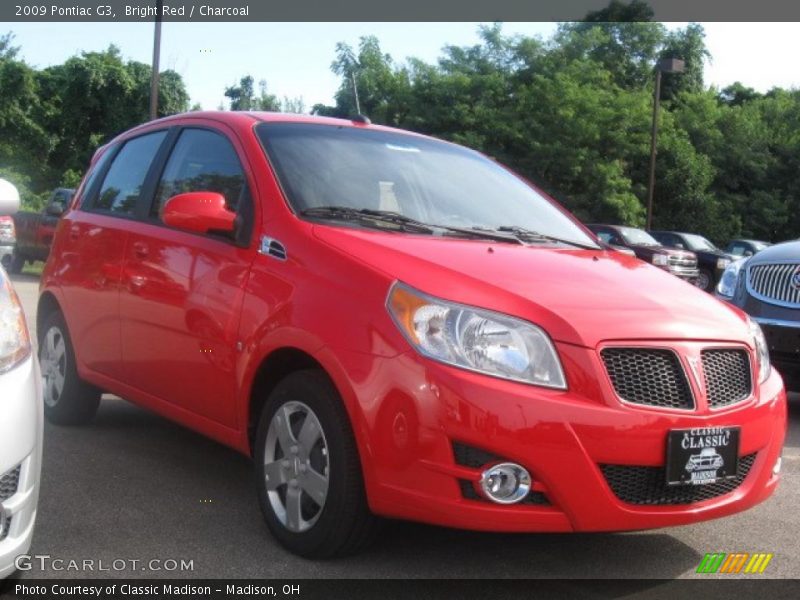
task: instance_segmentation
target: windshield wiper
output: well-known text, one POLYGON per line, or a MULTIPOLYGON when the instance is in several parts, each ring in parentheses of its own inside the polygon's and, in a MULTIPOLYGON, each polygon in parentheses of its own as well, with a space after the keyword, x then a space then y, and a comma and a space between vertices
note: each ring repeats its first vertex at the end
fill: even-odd
POLYGON ((496 231, 509 232, 513 234, 522 241, 531 242, 540 242, 549 241, 591 250, 599 250, 599 246, 558 237, 517 226, 499 226, 496 231))
POLYGON ((377 224, 377 222, 389 223, 399 225, 402 230, 420 233, 434 233, 433 227, 395 212, 367 209, 359 209, 343 206, 319 206, 305 209, 301 211, 301 215, 316 218, 342 220, 367 221, 377 224))
POLYGON ((362 222, 367 221, 373 224, 381 222, 400 225, 403 230, 418 233, 426 233, 433 234, 437 230, 452 234, 480 239, 488 239, 510 243, 522 243, 516 236, 504 234, 491 229, 465 228, 425 223, 393 211, 370 209, 360 209, 343 206, 321 206, 306 209, 301 211, 301 215, 316 218, 358 221, 362 222))

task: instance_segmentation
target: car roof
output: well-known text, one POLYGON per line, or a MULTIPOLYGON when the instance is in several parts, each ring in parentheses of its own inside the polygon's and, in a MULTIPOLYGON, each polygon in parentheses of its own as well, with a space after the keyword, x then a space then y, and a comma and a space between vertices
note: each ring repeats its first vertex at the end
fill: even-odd
POLYGON ((372 124, 368 120, 364 122, 359 118, 347 119, 305 114, 258 111, 192 111, 168 116, 144 123, 138 126, 125 131, 122 135, 127 136, 140 129, 149 129, 154 126, 165 124, 189 118, 206 119, 213 120, 233 126, 248 127, 258 122, 303 123, 339 126, 394 132, 421 137, 431 137, 407 130, 372 124))

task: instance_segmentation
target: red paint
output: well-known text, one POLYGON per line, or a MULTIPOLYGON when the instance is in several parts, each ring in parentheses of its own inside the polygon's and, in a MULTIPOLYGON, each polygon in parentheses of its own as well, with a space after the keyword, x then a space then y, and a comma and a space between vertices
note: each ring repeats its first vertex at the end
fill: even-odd
POLYGON ((236 214, 226 209, 224 197, 220 193, 206 192, 190 192, 177 195, 170 198, 163 208, 162 219, 164 223, 170 226, 200 233, 206 233, 210 231, 233 231, 236 214))
MULTIPOLYGON (((64 311, 74 342, 82 377, 249 455, 248 423, 252 388, 257 370, 274 352, 289 348, 305 352, 323 367, 339 390, 351 418, 362 459, 370 506, 379 514, 465 528, 506 531, 625 530, 689 523, 745 510, 769 497, 779 480, 771 470, 781 451, 786 425, 786 396, 779 376, 775 371, 746 402, 712 413, 697 388, 698 410, 689 412, 622 405, 613 392, 598 351, 605 344, 616 341, 673 348, 685 358, 707 345, 745 347, 756 361, 743 314, 657 268, 616 252, 535 247, 340 228, 303 221, 290 211, 253 131, 256 120, 249 113, 194 113, 151 122, 121 137, 170 126, 192 125, 215 129, 230 139, 244 167, 254 203, 255 225, 248 248, 149 222, 121 219, 77 209, 83 189, 60 223, 41 289, 55 298, 64 311), (568 391, 547 389, 472 373, 425 359, 411 348, 384 308, 389 288, 397 279, 435 296, 512 315, 539 324, 553 339, 567 377, 568 391), (745 482, 731 493, 696 504, 652 507, 624 504, 613 495, 597 466, 602 463, 655 466, 663 465, 668 430, 718 425, 741 427, 740 455, 758 451, 758 458, 745 482), (462 498, 457 478, 477 480, 480 471, 454 464, 452 441, 466 443, 525 465, 552 504, 502 506, 462 498), (285 262, 259 253, 261 235, 280 240, 288 252, 285 262)), ((257 114, 260 119, 334 123, 345 127, 365 125, 303 116, 257 114)))

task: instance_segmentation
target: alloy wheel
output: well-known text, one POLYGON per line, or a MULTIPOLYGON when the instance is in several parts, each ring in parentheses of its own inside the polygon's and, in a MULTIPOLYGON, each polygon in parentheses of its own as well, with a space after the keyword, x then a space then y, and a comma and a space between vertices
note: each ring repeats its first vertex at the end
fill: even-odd
POLYGON ((64 336, 58 327, 51 327, 45 336, 40 353, 40 363, 43 382, 44 401, 47 406, 54 407, 58 402, 63 391, 66 377, 67 355, 64 336))
POLYGON ((263 469, 269 501, 276 517, 290 532, 306 532, 316 523, 322 513, 328 495, 329 479, 328 447, 320 421, 311 408, 299 401, 289 401, 280 406, 271 420, 267 433, 263 469))

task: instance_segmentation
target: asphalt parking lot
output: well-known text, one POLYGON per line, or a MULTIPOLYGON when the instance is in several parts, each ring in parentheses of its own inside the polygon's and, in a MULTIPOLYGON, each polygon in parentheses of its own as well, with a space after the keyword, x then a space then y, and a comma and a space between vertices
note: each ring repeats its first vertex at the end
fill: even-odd
MULTIPOLYGON (((767 502, 747 512, 716 521, 664 530, 619 534, 509 535, 473 533, 405 523, 390 523, 372 549, 359 556, 324 562, 305 561, 284 551, 270 536, 257 505, 248 458, 121 400, 106 396, 93 425, 81 428, 46 427, 39 519, 31 553, 69 560, 115 561, 192 560, 192 572, 142 570, 141 566, 100 573, 93 576, 240 578, 436 578, 664 578, 697 577, 695 570, 706 552, 772 552, 775 556, 762 577, 796 577, 800 571, 797 537, 800 529, 800 395, 793 395, 790 402, 790 426, 784 457, 784 479, 777 493, 767 502)), ((30 324, 34 325, 38 279, 23 274, 12 278, 25 307, 30 324)), ((93 573, 32 569, 25 577, 91 577, 93 573)))

